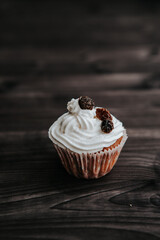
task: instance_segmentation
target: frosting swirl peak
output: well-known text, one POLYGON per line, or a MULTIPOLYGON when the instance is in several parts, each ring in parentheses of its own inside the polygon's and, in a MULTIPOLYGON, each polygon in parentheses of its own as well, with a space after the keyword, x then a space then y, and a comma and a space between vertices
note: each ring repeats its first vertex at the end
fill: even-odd
POLYGON ((72 98, 71 101, 70 100, 67 104, 67 109, 70 113, 74 114, 77 113, 77 115, 80 110, 80 107, 78 103, 78 99, 76 99, 72 98))

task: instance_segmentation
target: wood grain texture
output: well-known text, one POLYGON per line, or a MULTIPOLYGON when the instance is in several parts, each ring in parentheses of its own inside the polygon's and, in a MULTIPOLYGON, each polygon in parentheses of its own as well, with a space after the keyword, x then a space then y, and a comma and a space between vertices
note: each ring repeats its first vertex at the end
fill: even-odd
POLYGON ((158 1, 86 1, 85 3, 72 1, 16 1, 2 0, 0 6, 0 126, 0 239, 4 240, 9 239, 53 239, 60 240, 107 239, 114 240, 118 239, 131 240, 135 239, 156 240, 160 239, 160 72, 159 68, 160 54, 159 49, 160 45, 159 22, 160 5, 158 1), (52 143, 48 138, 48 128, 60 115, 66 111, 66 104, 71 98, 86 94, 95 99, 96 105, 106 107, 125 124, 129 137, 114 169, 105 177, 95 180, 88 180, 77 179, 69 175, 62 166, 52 143))

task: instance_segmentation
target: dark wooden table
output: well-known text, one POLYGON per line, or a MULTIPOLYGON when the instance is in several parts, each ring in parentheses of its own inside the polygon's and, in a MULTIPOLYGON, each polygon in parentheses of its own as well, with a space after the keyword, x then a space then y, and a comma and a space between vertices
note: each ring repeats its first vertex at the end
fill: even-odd
POLYGON ((45 239, 68 240, 97 239, 135 239, 155 240, 160 239, 160 51, 160 34, 159 30, 160 16, 160 7, 157 1, 118 1, 106 2, 88 1, 84 3, 80 1, 7 1, 3 0, 0 4, 0 145, 0 239, 45 239), (110 174, 98 180, 81 180, 68 175, 63 168, 48 136, 48 128, 62 113, 66 112, 66 103, 73 97, 77 98, 81 95, 88 95, 94 99, 97 106, 107 107, 116 117, 122 121, 127 129, 129 137, 116 165, 110 174))

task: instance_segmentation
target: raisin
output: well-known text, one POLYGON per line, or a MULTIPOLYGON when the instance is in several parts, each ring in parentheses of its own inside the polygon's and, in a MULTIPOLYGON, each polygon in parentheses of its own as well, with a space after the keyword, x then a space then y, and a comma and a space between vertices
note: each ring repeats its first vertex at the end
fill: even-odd
POLYGON ((106 133, 110 133, 113 129, 113 122, 110 120, 106 120, 108 119, 104 120, 103 119, 101 126, 102 131, 106 133))
POLYGON ((87 96, 81 96, 79 99, 79 104, 81 109, 87 109, 92 110, 94 106, 94 101, 92 99, 87 96))
POLYGON ((112 120, 112 117, 110 113, 107 109, 103 108, 97 108, 96 111, 96 116, 99 120, 103 120, 102 121, 107 119, 108 120, 112 120))

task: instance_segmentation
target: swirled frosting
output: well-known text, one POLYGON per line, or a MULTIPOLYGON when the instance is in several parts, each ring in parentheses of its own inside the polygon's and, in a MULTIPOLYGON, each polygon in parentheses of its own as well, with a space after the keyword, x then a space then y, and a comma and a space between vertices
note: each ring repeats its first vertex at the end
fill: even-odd
POLYGON ((112 119, 114 128, 110 133, 104 133, 101 129, 101 121, 96 116, 96 108, 91 109, 93 110, 81 109, 77 99, 72 99, 67 105, 68 112, 59 117, 51 126, 49 130, 49 137, 54 143, 63 148, 67 148, 74 152, 80 153, 93 153, 101 150, 105 147, 108 147, 115 143, 117 139, 123 136, 125 130, 121 122, 112 115, 112 119))

